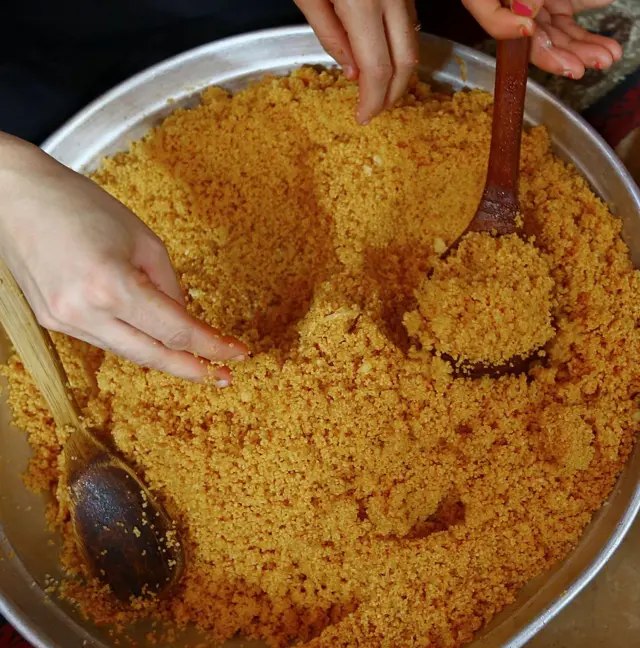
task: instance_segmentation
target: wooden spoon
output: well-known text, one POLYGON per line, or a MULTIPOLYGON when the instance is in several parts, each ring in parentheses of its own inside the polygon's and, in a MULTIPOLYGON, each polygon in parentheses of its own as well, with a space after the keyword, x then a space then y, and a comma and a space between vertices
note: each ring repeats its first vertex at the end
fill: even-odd
MULTIPOLYGON (((495 236, 514 234, 523 235, 516 219, 519 213, 518 188, 520 153, 531 39, 527 38, 498 41, 492 133, 488 170, 483 196, 473 218, 463 233, 444 253, 444 258, 455 250, 466 235, 471 232, 489 233, 495 236)), ((448 356, 443 355, 453 366, 457 374, 472 377, 487 375, 495 377, 506 374, 523 373, 528 367, 532 358, 515 357, 503 365, 492 365, 481 363, 468 364, 457 362, 448 356)))
POLYGON ((184 565, 183 553, 170 518, 129 466, 97 438, 95 431, 85 426, 62 365, 49 335, 40 325, 6 264, 0 258, 0 320, 10 339, 47 403, 57 426, 69 429, 69 435, 64 446, 64 482, 68 487, 70 513, 77 545, 92 575, 109 585, 114 594, 121 600, 164 593, 179 581, 184 565))

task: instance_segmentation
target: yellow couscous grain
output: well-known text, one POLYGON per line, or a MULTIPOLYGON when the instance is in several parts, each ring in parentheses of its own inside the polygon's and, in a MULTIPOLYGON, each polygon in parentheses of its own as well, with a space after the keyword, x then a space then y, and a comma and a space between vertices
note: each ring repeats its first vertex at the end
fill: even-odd
MULTIPOLYGON (((621 225, 576 171, 552 155, 545 128, 534 128, 523 136, 520 199, 525 226, 536 231, 535 245, 553 282, 553 303, 540 313, 541 338, 523 337, 524 347, 548 338, 549 311, 555 328, 545 361, 525 375, 473 380, 455 377, 445 359, 414 344, 402 321, 407 313, 419 311, 423 279, 472 218, 482 193, 490 142, 491 96, 477 91, 444 96, 416 83, 398 107, 361 128, 352 119, 358 90, 337 73, 303 68, 286 78, 266 79, 232 97, 220 89, 205 90, 200 107, 177 111, 127 152, 105 160, 93 179, 130 208, 165 241, 183 286, 191 314, 247 342, 254 356, 233 367, 234 383, 226 389, 191 383, 139 367, 57 334, 54 338, 86 418, 106 431, 179 523, 189 559, 183 582, 169 599, 120 606, 99 585, 72 580, 62 588, 90 617, 119 629, 140 616, 198 626, 209 633, 208 646, 239 633, 282 647, 293 641, 315 648, 461 646, 517 595, 523 585, 567 555, 611 489, 630 452, 638 427, 640 380, 640 279, 620 235, 621 225)), ((28 483, 55 495, 49 518, 64 536, 63 563, 72 575, 81 573, 60 478, 60 439, 42 399, 16 357, 7 368, 15 423, 27 432, 34 451, 28 483)))

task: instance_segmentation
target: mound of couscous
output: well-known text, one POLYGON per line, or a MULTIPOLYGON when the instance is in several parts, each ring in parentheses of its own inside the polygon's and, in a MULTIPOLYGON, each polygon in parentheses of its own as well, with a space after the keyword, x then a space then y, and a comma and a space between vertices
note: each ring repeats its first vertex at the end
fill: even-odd
MULTIPOLYGON (((491 96, 477 91, 444 96, 416 84, 400 105, 363 128, 352 121, 358 89, 336 73, 303 69, 284 79, 266 79, 232 97, 220 89, 206 90, 197 109, 179 110, 127 152, 105 161, 93 179, 142 218, 166 242, 194 315, 247 342, 254 356, 234 369, 234 383, 224 391, 147 370, 59 335, 54 337, 86 417, 107 431, 181 526, 189 561, 183 582, 171 598, 134 607, 121 606, 95 584, 72 580, 63 589, 97 622, 125 624, 140 617, 194 624, 210 633, 209 647, 238 633, 282 647, 294 641, 315 648, 461 646, 518 594, 519 588, 569 553, 623 468, 638 429, 640 381, 640 277, 620 236, 621 225, 576 172, 552 155, 544 128, 529 130, 523 138, 520 199, 524 222, 535 230, 543 294, 554 288, 544 311, 533 313, 540 337, 520 342, 535 346, 547 340, 546 359, 526 375, 473 379, 455 377, 449 364, 419 341, 425 331, 408 314, 439 308, 421 293, 424 278, 474 215, 483 187, 490 140, 491 96)), ((17 358, 8 367, 11 405, 35 452, 27 478, 31 486, 55 493, 50 519, 66 538, 61 561, 73 576, 82 574, 59 481, 60 442, 48 412, 17 358)), ((490 358, 495 341, 477 339, 477 354, 490 358)), ((485 263, 492 263, 497 246, 487 245, 485 263)), ((509 334, 504 338, 518 350, 518 340, 509 334)))
POLYGON ((488 233, 468 233, 449 257, 435 263, 432 275, 424 279, 415 294, 419 309, 407 314, 404 319, 408 332, 419 340, 423 348, 446 354, 456 363, 482 363, 486 365, 504 365, 513 359, 531 357, 553 337, 552 314, 554 284, 547 261, 531 241, 523 240, 517 235, 494 237, 488 233))

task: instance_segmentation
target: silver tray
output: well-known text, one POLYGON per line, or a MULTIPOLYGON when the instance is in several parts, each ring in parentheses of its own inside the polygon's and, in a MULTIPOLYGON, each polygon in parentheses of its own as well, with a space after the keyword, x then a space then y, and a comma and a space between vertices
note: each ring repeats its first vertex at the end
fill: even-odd
MULTIPOLYGON (((83 173, 95 168, 101 157, 121 151, 177 107, 196 104, 199 90, 217 84, 235 92, 267 73, 284 74, 303 64, 333 64, 307 26, 254 33, 213 43, 168 60, 134 77, 95 101, 47 140, 43 148, 64 164, 83 173)), ((24 436, 10 428, 6 401, 0 404, 0 611, 36 648, 110 648, 117 645, 104 629, 98 629, 65 604, 48 598, 44 590, 47 576, 62 576, 57 561, 57 538, 44 530, 44 499, 28 492, 20 480, 30 453, 24 436)), ((640 448, 636 448, 612 495, 588 527, 575 551, 554 569, 525 586, 514 605, 502 611, 471 645, 475 648, 521 647, 587 585, 617 549, 640 507, 640 448)), ((529 83, 525 118, 529 124, 544 124, 550 132, 555 150, 565 160, 570 160, 623 220, 625 236, 637 266, 640 261, 640 193, 621 163, 599 136, 582 120, 534 82, 529 83)), ((425 34, 422 38, 420 75, 428 81, 453 89, 472 87, 493 90, 495 60, 472 50, 425 34)), ((149 629, 138 625, 127 633, 142 648, 149 645, 143 635, 149 629)), ((195 632, 187 632, 176 645, 184 648, 196 644, 195 632)), ((5 358, 9 350, 6 340, 0 340, 0 359, 5 358)), ((225 648, 240 645, 235 641, 226 643, 225 648)))

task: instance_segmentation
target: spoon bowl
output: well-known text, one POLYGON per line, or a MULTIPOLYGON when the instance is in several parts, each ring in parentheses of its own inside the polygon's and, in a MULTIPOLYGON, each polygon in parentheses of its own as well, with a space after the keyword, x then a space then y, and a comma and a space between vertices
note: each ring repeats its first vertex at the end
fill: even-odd
MULTIPOLYGON (((441 258, 445 258, 455 251, 468 233, 487 233, 493 236, 523 235, 518 194, 520 154, 531 39, 525 38, 498 41, 494 105, 492 123, 492 134, 487 177, 481 201, 473 218, 462 234, 444 253, 441 258)), ((530 365, 538 356, 536 352, 527 357, 516 356, 499 365, 458 361, 445 353, 441 356, 453 366, 455 375, 473 378, 484 376, 497 378, 503 375, 521 374, 527 371, 530 365)))

